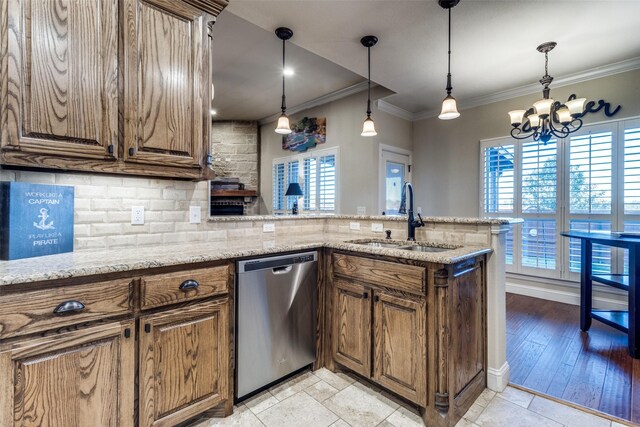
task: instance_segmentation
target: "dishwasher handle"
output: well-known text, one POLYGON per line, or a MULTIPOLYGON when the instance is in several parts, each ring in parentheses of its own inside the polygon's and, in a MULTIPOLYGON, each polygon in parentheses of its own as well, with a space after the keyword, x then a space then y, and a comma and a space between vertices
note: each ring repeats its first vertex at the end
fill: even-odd
POLYGON ((272 273, 275 275, 283 275, 288 273, 292 271, 293 266, 291 265, 287 265, 289 266, 285 266, 272 268, 272 273))

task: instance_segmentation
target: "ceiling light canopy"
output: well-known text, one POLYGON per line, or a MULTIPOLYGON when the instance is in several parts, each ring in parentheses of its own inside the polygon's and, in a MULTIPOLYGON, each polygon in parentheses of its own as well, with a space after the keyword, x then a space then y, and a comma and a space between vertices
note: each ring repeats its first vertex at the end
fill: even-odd
POLYGON ((280 27, 275 30, 275 32, 278 38, 282 40, 282 67, 283 71, 282 76, 282 100, 281 109, 282 113, 278 120, 277 126, 275 130, 276 133, 284 135, 292 133, 290 126, 289 119, 286 114, 285 78, 286 73, 285 58, 285 42, 293 36, 293 32, 291 29, 284 27, 280 27))
POLYGON ((448 95, 443 99, 441 114, 437 117, 442 120, 447 120, 454 119, 460 116, 455 98, 451 94, 452 90, 451 75, 451 9, 458 4, 460 0, 438 0, 438 4, 443 8, 448 10, 448 64, 447 85, 446 90, 448 95))
POLYGON ((563 105, 550 97, 550 85, 553 79, 548 73, 548 53, 556 47, 556 42, 546 42, 537 47, 538 51, 545 54, 545 74, 540 81, 543 87, 543 99, 533 103, 533 107, 526 110, 515 110, 508 112, 512 126, 511 135, 517 139, 527 139, 532 137, 534 141, 542 141, 545 145, 552 137, 563 138, 581 128, 583 123, 580 118, 584 115, 586 98, 576 98, 574 94, 563 105))
POLYGON ((363 128, 360 136, 368 137, 377 135, 374 122, 371 116, 371 56, 370 51, 371 47, 375 46, 378 40, 376 36, 370 35, 364 36, 361 40, 361 44, 367 48, 368 60, 368 92, 367 109, 366 114, 367 116, 363 124, 363 128))

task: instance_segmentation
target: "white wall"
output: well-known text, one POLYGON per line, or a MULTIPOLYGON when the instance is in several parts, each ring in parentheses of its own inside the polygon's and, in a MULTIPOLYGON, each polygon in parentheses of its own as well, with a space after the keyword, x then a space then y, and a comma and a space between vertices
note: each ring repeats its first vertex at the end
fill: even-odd
MULTIPOLYGON (((525 109, 541 97, 541 93, 499 102, 461 111, 461 116, 457 119, 445 122, 434 117, 414 123, 413 136, 414 171, 413 176, 417 204, 422 206, 426 215, 467 216, 479 216, 479 141, 483 139, 508 136, 511 128, 507 112, 516 109, 525 109)), ((551 96, 557 100, 566 100, 569 95, 574 93, 581 97, 596 101, 602 99, 611 103, 613 108, 619 104, 623 108, 613 117, 617 119, 640 115, 640 70, 632 71, 559 88, 552 87, 551 96)), ((588 114, 585 118, 586 123, 607 120, 605 114, 601 111, 595 114, 588 114)))
MULTIPOLYGON (((412 142, 412 123, 380 111, 372 104, 372 114, 378 135, 374 137, 364 137, 360 135, 365 117, 367 93, 362 92, 352 96, 310 109, 289 117, 292 123, 304 117, 327 117, 327 140, 325 144, 318 145, 316 149, 340 147, 339 162, 339 180, 338 199, 339 213, 346 214, 356 214, 358 206, 365 206, 367 214, 379 214, 378 209, 378 157, 379 143, 411 150, 412 142)), ((272 162, 274 158, 289 156, 296 153, 282 149, 282 137, 274 132, 276 126, 274 122, 261 126, 260 133, 261 157, 260 155, 261 209, 262 213, 272 213, 272 162)), ((373 89, 373 100, 380 91, 373 89)))

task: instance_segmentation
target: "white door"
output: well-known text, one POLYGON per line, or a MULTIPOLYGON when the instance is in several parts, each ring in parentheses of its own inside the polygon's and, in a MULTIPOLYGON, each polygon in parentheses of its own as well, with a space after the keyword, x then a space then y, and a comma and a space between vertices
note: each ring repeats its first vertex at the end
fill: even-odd
POLYGON ((384 213, 387 215, 398 215, 400 205, 403 182, 411 180, 411 152, 399 148, 381 145, 380 150, 380 168, 379 175, 380 179, 379 188, 379 214, 384 213))

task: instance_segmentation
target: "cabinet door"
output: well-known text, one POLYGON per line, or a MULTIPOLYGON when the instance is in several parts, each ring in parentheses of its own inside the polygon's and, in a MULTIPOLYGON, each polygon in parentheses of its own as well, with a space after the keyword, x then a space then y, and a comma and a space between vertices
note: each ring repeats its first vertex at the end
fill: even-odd
POLYGON ((78 426, 134 426, 135 327, 132 320, 97 326, 71 332, 57 334, 42 338, 30 338, 0 347, 0 426, 78 426))
POLYGON ((368 377, 371 372, 371 307, 370 290, 364 286, 335 278, 333 291, 332 352, 335 361, 356 372, 368 377))
POLYGON ((424 300, 393 296, 376 290, 374 300, 374 364, 373 379, 390 390, 422 406, 426 405, 426 306, 424 300))
POLYGON ((229 370, 229 327, 228 316, 229 304, 226 298, 218 301, 201 303, 188 308, 182 308, 141 317, 139 377, 140 426, 175 425, 205 410, 212 408, 228 398, 229 370))
POLYGON ((202 48, 208 38, 204 13, 180 0, 125 0, 126 30, 124 36, 124 82, 125 152, 125 161, 168 166, 197 167, 201 164, 203 147, 206 143, 203 130, 205 97, 209 92, 210 79, 208 75, 208 52, 202 48))
POLYGON ((7 97, 2 99, 4 111, 0 123, 8 125, 2 132, 1 144, 7 153, 19 151, 31 159, 32 163, 50 167, 61 167, 55 161, 43 162, 40 155, 103 159, 112 157, 116 150, 118 138, 118 0, 59 0, 53 1, 31 0, 8 0, 8 28, 7 59, 0 74, 5 74, 7 97))

